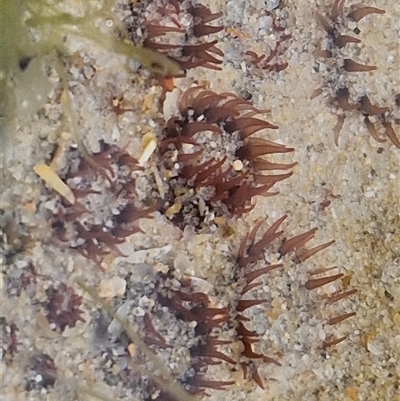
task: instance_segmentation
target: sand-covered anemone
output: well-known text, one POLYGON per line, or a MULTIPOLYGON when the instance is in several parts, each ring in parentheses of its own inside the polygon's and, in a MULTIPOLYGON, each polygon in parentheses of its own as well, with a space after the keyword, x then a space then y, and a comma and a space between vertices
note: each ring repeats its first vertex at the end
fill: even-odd
POLYGON ((42 352, 30 358, 29 365, 29 369, 28 380, 26 383, 26 389, 29 391, 33 389, 42 389, 46 388, 53 387, 58 377, 58 370, 53 358, 49 354, 42 352))
MULTIPOLYGON (((318 53, 319 63, 323 63, 326 72, 323 84, 312 93, 312 99, 326 92, 331 102, 337 111, 338 117, 334 130, 334 141, 337 146, 339 142, 339 136, 346 118, 353 113, 360 113, 365 117, 364 122, 371 136, 378 142, 386 142, 388 138, 396 147, 400 148, 400 143, 392 124, 398 124, 399 119, 392 116, 397 113, 394 108, 382 107, 372 103, 366 93, 357 96, 351 95, 352 91, 351 80, 346 78, 348 73, 371 73, 378 68, 373 65, 366 65, 358 62, 346 55, 345 48, 352 46, 361 46, 361 40, 355 36, 343 32, 350 31, 347 21, 357 25, 360 20, 372 14, 385 14, 384 10, 373 7, 361 5, 352 5, 349 10, 345 12, 345 0, 335 0, 329 12, 323 14, 317 11, 316 16, 319 24, 326 33, 322 48, 318 53), (385 134, 384 138, 380 136, 375 124, 376 120, 381 121, 385 134)), ((360 34, 360 30, 356 27, 351 30, 356 34, 360 34)))
POLYGON ((278 191, 270 191, 275 184, 291 176, 291 170, 296 163, 281 163, 272 159, 271 155, 293 152, 293 148, 266 139, 260 135, 263 131, 279 128, 258 116, 263 112, 247 101, 231 93, 218 93, 199 87, 192 87, 183 93, 179 102, 179 112, 168 120, 159 143, 159 159, 158 163, 162 175, 167 183, 167 188, 163 194, 164 204, 163 208, 167 217, 180 227, 191 225, 199 228, 211 224, 216 217, 240 216, 253 209, 255 205, 252 200, 256 195, 269 196, 276 195, 278 191))
POLYGON ((396 132, 394 127, 400 125, 400 110, 399 93, 392 100, 391 104, 388 106, 382 107, 372 104, 367 95, 363 96, 360 100, 359 105, 359 110, 364 116, 364 122, 371 136, 378 142, 383 143, 389 139, 389 141, 400 150, 400 141, 399 136, 396 132), (378 131, 380 130, 379 126, 383 127, 384 133, 382 137, 378 131))
POLYGON ((118 246, 126 241, 127 237, 140 231, 138 220, 149 217, 157 208, 157 204, 147 207, 141 205, 136 193, 136 174, 141 168, 138 163, 124 148, 117 145, 101 142, 99 152, 90 155, 82 156, 75 144, 58 153, 57 158, 64 160, 64 167, 60 168, 58 172, 59 178, 73 195, 69 200, 64 197, 54 199, 43 206, 50 215, 52 233, 51 242, 59 247, 74 249, 100 266, 105 256, 111 253, 123 256, 118 246))
POLYGON ((223 27, 219 21, 222 15, 222 11, 214 13, 207 7, 195 1, 167 0, 156 0, 158 1, 131 2, 127 5, 122 5, 126 10, 124 20, 128 30, 130 39, 136 44, 140 44, 145 48, 159 52, 178 63, 183 70, 187 70, 197 67, 203 67, 216 70, 221 70, 223 52, 217 47, 218 39, 209 36, 221 31, 223 27))
POLYGON ((243 345, 239 361, 245 378, 252 379, 259 387, 264 388, 264 382, 259 373, 258 368, 261 362, 279 365, 283 349, 271 349, 268 355, 263 352, 263 348, 258 345, 261 341, 261 331, 247 328, 255 318, 251 310, 255 307, 265 311, 258 316, 267 316, 269 326, 280 320, 280 325, 285 325, 286 307, 276 307, 288 304, 287 312, 290 317, 290 309, 297 310, 297 327, 301 327, 305 323, 301 320, 307 315, 307 319, 313 319, 313 310, 317 304, 321 314, 325 319, 320 331, 324 332, 325 340, 313 345, 322 349, 334 346, 345 340, 346 336, 335 337, 331 327, 350 317, 354 316, 356 312, 349 312, 329 317, 330 305, 350 296, 356 293, 356 289, 346 289, 341 282, 345 274, 336 272, 337 267, 307 269, 308 260, 332 245, 334 240, 310 247, 316 233, 316 228, 295 236, 285 236, 286 230, 283 225, 288 216, 284 215, 273 223, 266 231, 262 230, 263 220, 259 220, 248 234, 242 238, 233 270, 233 277, 236 283, 236 294, 231 304, 231 317, 235 322, 235 334, 237 338, 243 345), (278 277, 286 274, 296 281, 287 285, 297 285, 304 299, 282 301, 285 297, 283 293, 279 295, 279 285, 274 290, 274 283, 278 277), (263 291, 264 286, 273 289, 267 293, 263 291), (297 272, 290 269, 302 271, 296 278, 297 272), (318 292, 312 296, 310 292, 318 292))
POLYGON ((62 333, 66 327, 74 327, 78 321, 84 322, 85 321, 81 314, 85 313, 80 309, 82 302, 82 297, 76 294, 73 288, 68 286, 64 283, 60 283, 59 287, 49 287, 46 292, 47 299, 44 306, 47 312, 47 318, 49 322, 53 324, 55 328, 60 329, 62 333))

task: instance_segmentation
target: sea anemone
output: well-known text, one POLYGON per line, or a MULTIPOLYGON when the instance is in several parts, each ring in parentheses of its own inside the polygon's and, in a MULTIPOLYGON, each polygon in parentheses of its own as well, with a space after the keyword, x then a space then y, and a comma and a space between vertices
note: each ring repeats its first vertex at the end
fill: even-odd
MULTIPOLYGON (((273 271, 284 268, 285 259, 290 258, 297 264, 301 264, 311 257, 327 248, 333 244, 334 240, 309 248, 304 247, 314 238, 316 232, 315 228, 296 236, 289 238, 282 237, 284 231, 280 228, 288 216, 284 215, 270 226, 261 237, 257 239, 263 221, 257 222, 253 229, 241 241, 237 257, 237 263, 234 269, 235 280, 238 282, 237 291, 239 295, 234 308, 233 317, 236 322, 236 335, 243 345, 240 364, 243 370, 244 378, 251 377, 260 387, 265 388, 257 369, 256 360, 280 365, 279 360, 276 356, 268 356, 254 351, 256 345, 260 340, 257 332, 247 329, 245 323, 251 320, 244 312, 250 308, 270 302, 270 299, 248 298, 247 295, 265 283, 269 274, 273 271), (278 263, 272 263, 263 257, 265 251, 274 249, 278 252, 278 263), (263 276, 267 277, 260 280, 263 276)), ((304 283, 304 287, 311 291, 334 282, 339 282, 345 274, 340 273, 327 276, 326 274, 335 268, 327 269, 323 268, 309 273, 309 279, 304 283), (323 277, 314 278, 318 275, 323 277)), ((347 291, 339 290, 322 298, 327 305, 337 302, 357 292, 357 290, 353 289, 347 291)), ((326 327, 331 326, 355 315, 355 311, 327 318, 326 327)), ((336 345, 347 337, 332 338, 320 344, 322 348, 336 345)))
POLYGON ((400 141, 394 130, 393 125, 400 125, 400 107, 398 99, 400 95, 396 95, 392 107, 380 107, 372 104, 366 95, 360 99, 360 107, 359 109, 365 117, 364 122, 371 136, 379 143, 386 142, 387 138, 397 147, 400 149, 400 141), (387 137, 380 137, 375 124, 372 119, 376 119, 376 122, 380 122, 383 127, 387 137))
POLYGON ((201 67, 217 70, 221 69, 223 53, 217 46, 218 40, 208 40, 203 38, 221 31, 223 27, 209 24, 222 16, 222 12, 214 13, 205 6, 191 1, 187 2, 179 1, 159 0, 155 2, 146 1, 139 4, 129 3, 129 16, 124 19, 132 42, 141 44, 145 48, 157 51, 167 56, 178 63, 183 70, 201 67))
POLYGON ((346 116, 353 112, 357 112, 361 113, 365 116, 364 121, 367 128, 372 137, 378 142, 386 142, 387 139, 380 137, 373 122, 370 117, 375 117, 379 119, 384 127, 387 138, 397 147, 400 148, 400 142, 395 133, 393 127, 393 123, 398 124, 399 119, 391 117, 396 111, 387 107, 374 106, 371 102, 366 94, 352 101, 350 97, 349 84, 344 79, 338 79, 348 73, 370 72, 376 70, 376 66, 365 65, 348 58, 343 57, 341 49, 350 44, 360 45, 361 40, 350 35, 340 33, 344 26, 344 21, 348 19, 357 23, 363 18, 371 14, 384 14, 386 11, 373 7, 359 5, 351 7, 349 12, 344 17, 344 0, 335 0, 332 6, 329 14, 325 16, 317 11, 316 16, 319 23, 327 34, 326 47, 319 52, 318 57, 334 62, 325 64, 332 66, 327 69, 329 76, 321 86, 312 93, 312 99, 323 93, 323 89, 328 87, 330 91, 330 95, 332 102, 339 111, 337 123, 334 128, 334 141, 337 146, 339 139, 339 135, 342 129, 346 116), (333 80, 332 81, 332 77, 337 77, 333 80))
POLYGON ((63 332, 67 326, 73 328, 78 321, 84 322, 85 321, 82 316, 83 312, 80 308, 82 301, 82 297, 77 295, 73 289, 62 282, 58 287, 50 287, 46 292, 47 299, 44 306, 47 312, 47 318, 49 322, 53 324, 63 332))
POLYGON ((44 388, 53 387, 56 381, 57 377, 57 369, 54 360, 47 353, 41 353, 32 357, 30 365, 30 372, 29 376, 31 378, 27 384, 27 390, 30 390, 38 388, 44 388))
POLYGON ((139 207, 135 187, 135 173, 141 169, 136 160, 123 148, 101 142, 99 152, 83 157, 74 146, 65 152, 64 156, 67 161, 67 166, 60 173, 61 179, 66 182, 74 195, 76 201, 72 203, 62 198, 57 202, 55 207, 52 211, 52 223, 53 235, 52 242, 62 247, 75 249, 85 257, 93 261, 100 267, 104 257, 111 252, 121 256, 123 255, 117 246, 125 242, 126 238, 141 230, 136 224, 139 219, 147 217, 157 209, 157 204, 146 208, 139 207))
POLYGON ((165 285, 170 280, 175 280, 171 272, 167 275, 158 275, 159 291, 157 297, 157 301, 162 308, 166 308, 180 321, 185 322, 188 327, 193 327, 193 338, 189 347, 189 351, 191 359, 188 367, 183 375, 181 375, 179 380, 185 389, 192 394, 205 394, 206 389, 220 390, 235 383, 232 381, 217 381, 206 378, 207 369, 209 365, 219 364, 223 361, 234 365, 237 363, 231 357, 218 350, 218 346, 231 343, 231 340, 222 340, 218 339, 217 334, 222 328, 224 324, 230 321, 230 313, 228 307, 213 307, 210 297, 204 293, 196 291, 190 279, 184 279, 179 282, 179 289, 166 289, 165 285))
MULTIPOLYGON (((129 305, 137 303, 142 306, 132 308, 137 333, 151 350, 164 358, 176 361, 175 356, 183 352, 186 356, 185 360, 173 364, 171 371, 172 376, 180 386, 190 394, 203 395, 207 394, 207 390, 224 390, 227 386, 234 385, 234 381, 213 380, 207 376, 208 367, 225 362, 235 365, 235 361, 227 355, 219 350, 219 346, 229 344, 231 340, 222 340, 218 338, 218 334, 230 319, 229 307, 219 307, 212 304, 216 301, 207 294, 198 290, 191 278, 180 278, 172 268, 166 273, 158 272, 148 284, 128 280, 129 305), (166 318, 170 322, 165 325, 166 318)), ((124 335, 118 335, 113 341, 113 349, 120 345, 127 348, 126 357, 129 361, 124 368, 119 371, 117 380, 140 390, 141 399, 148 400, 179 400, 165 390, 149 375, 140 375, 140 369, 132 369, 132 364, 141 365, 145 363, 143 353, 137 348, 129 348, 129 343, 124 335)), ((112 383, 117 379, 106 374, 105 380, 112 383)), ((112 364, 116 363, 114 354, 110 351, 109 356, 112 364)), ((120 358, 126 358, 124 353, 120 358)))
POLYGON ((268 192, 276 183, 292 176, 292 171, 281 174, 270 174, 275 170, 289 171, 296 163, 278 163, 264 157, 269 155, 292 152, 292 148, 252 135, 264 129, 277 129, 278 127, 262 119, 254 117, 262 112, 254 107, 251 103, 230 93, 219 94, 201 87, 191 87, 183 94, 179 103, 179 115, 171 117, 162 133, 162 137, 159 146, 159 164, 162 174, 168 182, 168 188, 164 197, 165 202, 163 208, 166 216, 180 227, 191 225, 198 228, 206 226, 219 216, 240 216, 254 208, 252 200, 256 195, 271 196, 279 192, 268 192))

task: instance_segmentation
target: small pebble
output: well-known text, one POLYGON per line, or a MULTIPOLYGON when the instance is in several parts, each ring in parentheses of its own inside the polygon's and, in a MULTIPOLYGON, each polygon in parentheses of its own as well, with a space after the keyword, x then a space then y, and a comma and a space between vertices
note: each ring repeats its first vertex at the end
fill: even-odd
POLYGON ((124 279, 117 277, 113 277, 111 278, 102 280, 98 288, 98 293, 100 297, 105 298, 112 298, 116 296, 121 296, 125 293, 126 287, 126 282, 124 279))

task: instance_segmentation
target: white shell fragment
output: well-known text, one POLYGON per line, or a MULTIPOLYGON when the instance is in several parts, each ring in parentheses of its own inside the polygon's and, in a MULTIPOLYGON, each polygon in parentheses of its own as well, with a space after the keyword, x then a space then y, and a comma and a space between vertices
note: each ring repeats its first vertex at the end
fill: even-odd
POLYGON ((157 143, 154 136, 151 132, 149 132, 144 135, 143 140, 144 149, 143 150, 141 156, 140 156, 138 161, 139 165, 143 167, 144 165, 149 159, 154 152, 157 146, 157 143))
POLYGON ((112 298, 117 296, 121 296, 125 293, 126 287, 126 280, 123 279, 119 277, 113 277, 111 278, 102 280, 98 288, 98 295, 103 298, 112 298))
POLYGON ((44 180, 47 186, 53 189, 66 199, 72 204, 76 203, 75 202, 75 197, 73 193, 69 187, 60 179, 56 173, 51 167, 44 164, 38 164, 33 168, 35 173, 42 179, 44 180))
POLYGON ((171 92, 167 92, 165 100, 163 106, 163 112, 164 118, 166 122, 172 117, 178 115, 179 111, 178 105, 180 96, 182 92, 178 88, 174 88, 171 92))

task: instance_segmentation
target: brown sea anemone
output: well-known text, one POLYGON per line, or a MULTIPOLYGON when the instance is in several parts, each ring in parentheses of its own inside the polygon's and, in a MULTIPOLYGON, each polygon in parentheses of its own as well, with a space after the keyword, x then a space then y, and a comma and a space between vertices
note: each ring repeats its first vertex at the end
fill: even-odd
POLYGON ((327 74, 325 81, 312 95, 312 99, 322 94, 327 88, 332 102, 337 110, 339 110, 337 123, 334 128, 334 143, 338 145, 340 133, 346 117, 354 112, 361 113, 365 116, 364 121, 367 128, 372 137, 378 142, 386 142, 387 138, 397 147, 400 148, 400 142, 393 129, 393 123, 398 124, 398 118, 392 118, 394 109, 373 105, 366 94, 352 100, 350 94, 350 84, 341 78, 348 73, 370 72, 376 70, 376 66, 364 65, 342 55, 342 49, 349 44, 359 45, 361 40, 351 35, 340 33, 345 27, 345 21, 350 20, 357 23, 363 18, 371 14, 385 14, 384 10, 373 7, 359 5, 351 7, 348 13, 344 15, 345 0, 335 0, 329 13, 324 15, 317 11, 315 16, 327 35, 326 46, 318 53, 318 57, 326 60, 327 74), (386 138, 380 137, 371 117, 376 118, 381 122, 385 130, 386 138))
MULTIPOLYGON (((251 232, 242 239, 237 256, 237 263, 234 274, 238 283, 237 291, 239 293, 233 315, 236 322, 236 335, 243 344, 243 349, 240 362, 245 378, 251 378, 263 389, 264 385, 258 372, 256 360, 280 365, 278 356, 268 356, 255 351, 256 345, 260 340, 258 333, 247 328, 245 323, 251 320, 244 312, 252 307, 272 302, 269 298, 263 299, 249 297, 252 291, 268 282, 268 275, 275 270, 283 269, 285 259, 290 258, 297 264, 303 263, 310 258, 333 244, 334 240, 309 248, 305 247, 314 237, 316 232, 315 228, 296 236, 289 238, 282 238, 284 231, 280 228, 287 217, 286 214, 275 222, 259 237, 259 231, 264 221, 258 221, 251 232), (272 263, 263 257, 264 252, 269 250, 274 251, 279 254, 278 263, 272 263)), ((336 268, 324 268, 309 272, 309 279, 303 284, 306 289, 312 291, 334 282, 340 282, 344 275, 343 273, 326 275, 336 268)), ((346 290, 340 289, 330 294, 324 294, 321 299, 326 307, 356 293, 356 289, 346 290)), ((355 311, 328 318, 325 326, 329 332, 329 327, 355 315, 355 311)), ((327 334, 328 340, 320 344, 324 348, 333 346, 343 341, 347 337, 334 338, 327 334)))
POLYGON ((393 127, 395 125, 400 125, 400 109, 399 104, 397 104, 396 98, 391 107, 380 107, 372 104, 366 95, 360 99, 360 107, 359 109, 365 117, 364 122, 370 134, 376 141, 381 143, 386 142, 388 138, 396 147, 400 149, 400 141, 393 127), (379 123, 383 126, 386 137, 380 137, 375 123, 379 123))
POLYGON ((131 40, 142 45, 146 48, 157 51, 166 55, 177 62, 184 71, 197 67, 203 67, 217 70, 221 69, 223 53, 216 45, 219 41, 207 39, 208 36, 217 33, 222 30, 222 26, 209 24, 222 17, 222 12, 212 13, 210 9, 193 1, 163 0, 141 2, 136 4, 129 2, 129 15, 125 20, 131 40))
POLYGON ((77 295, 73 289, 62 282, 58 287, 51 287, 46 291, 47 299, 45 305, 44 305, 47 312, 47 318, 49 322, 55 325, 55 328, 59 328, 61 332, 65 330, 66 327, 74 327, 78 321, 84 322, 85 321, 82 316, 83 312, 80 308, 82 301, 82 297, 77 295))
POLYGON ((222 340, 218 339, 218 331, 222 330, 223 325, 230 321, 230 314, 229 307, 213 307, 210 297, 204 293, 196 291, 190 279, 184 279, 179 281, 179 288, 166 290, 165 285, 169 280, 174 279, 170 272, 168 275, 159 275, 158 279, 158 283, 160 291, 157 296, 157 301, 162 308, 167 308, 179 321, 184 322, 188 327, 192 327, 193 338, 190 342, 189 351, 191 359, 189 365, 184 374, 180 375, 179 381, 190 394, 206 394, 206 389, 223 390, 227 386, 234 384, 234 381, 218 381, 207 378, 207 370, 209 365, 218 365, 224 361, 233 365, 236 364, 235 360, 219 350, 219 346, 226 344, 231 344, 231 340, 222 340))
MULTIPOLYGON (((227 362, 235 366, 235 361, 218 348, 232 341, 219 339, 218 334, 230 319, 229 307, 220 307, 213 305, 214 301, 209 295, 198 290, 190 278, 178 278, 172 267, 167 273, 158 272, 147 285, 134 281, 134 285, 128 285, 128 297, 135 296, 128 302, 141 304, 140 312, 133 311, 137 331, 148 347, 156 353, 174 361, 177 354, 183 352, 186 356, 185 360, 173 365, 171 372, 176 381, 190 394, 206 395, 208 390, 223 390, 228 386, 233 385, 235 381, 227 381, 215 380, 207 375, 208 367, 227 362), (167 318, 169 323, 165 324, 167 318)), ((123 382, 140 390, 141 399, 148 400, 178 400, 165 391, 160 390, 159 383, 153 381, 150 375, 140 376, 140 370, 132 368, 132 364, 139 365, 144 363, 143 354, 136 349, 133 353, 129 351, 128 362, 125 368, 118 373, 118 382, 123 382)), ((129 348, 126 339, 123 335, 112 340, 114 349, 119 344, 129 348)), ((115 363, 114 354, 109 352, 110 363, 115 363)), ((106 380, 112 383, 116 378, 107 376, 106 380)))
POLYGON ((53 235, 52 242, 62 247, 75 249, 85 257, 92 260, 99 266, 106 255, 112 252, 118 255, 123 255, 117 246, 125 242, 126 238, 140 230, 136 223, 139 219, 147 217, 157 209, 157 204, 150 207, 141 207, 136 195, 135 182, 135 175, 141 168, 133 157, 122 148, 101 141, 99 152, 83 157, 75 146, 70 148, 64 156, 68 161, 67 167, 59 173, 60 177, 69 187, 72 191, 76 200, 73 204, 62 198, 56 204, 52 212, 52 223, 53 235))
POLYGON ((276 183, 292 176, 291 172, 276 174, 270 173, 279 170, 288 171, 297 163, 277 163, 265 157, 271 155, 292 152, 292 148, 253 135, 265 129, 277 129, 278 127, 256 116, 262 112, 256 108, 249 102, 230 93, 219 94, 201 87, 192 87, 183 94, 179 103, 179 115, 170 118, 163 132, 159 147, 159 163, 162 175, 168 181, 168 188, 164 196, 164 208, 166 216, 180 227, 190 225, 199 228, 209 225, 217 216, 240 216, 254 208, 252 200, 256 195, 271 196, 279 192, 269 192, 276 183))
POLYGON ((26 386, 28 391, 33 389, 53 387, 57 379, 57 368, 55 364, 54 359, 44 352, 32 357, 31 362, 29 367, 30 371, 29 377, 30 379, 26 386))

